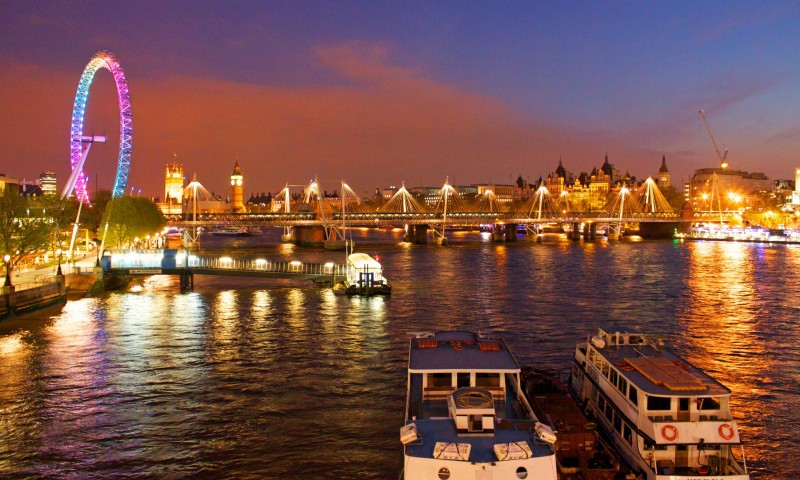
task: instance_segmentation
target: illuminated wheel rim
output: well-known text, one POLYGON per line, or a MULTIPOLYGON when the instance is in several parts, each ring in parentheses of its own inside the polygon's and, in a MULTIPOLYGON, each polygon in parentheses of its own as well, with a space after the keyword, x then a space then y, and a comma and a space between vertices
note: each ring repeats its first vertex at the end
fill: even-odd
MULTIPOLYGON (((75 171, 83 154, 83 146, 81 141, 86 105, 88 99, 90 87, 95 74, 101 67, 110 71, 114 79, 116 86, 120 112, 120 147, 117 172, 112 192, 112 198, 121 197, 124 193, 128 178, 132 147, 132 116, 131 101, 126 77, 117 57, 109 51, 97 51, 84 69, 76 94, 72 116, 70 144, 71 155, 71 169, 75 171)), ((88 180, 85 171, 79 173, 75 186, 75 197, 81 201, 88 203, 87 184, 88 180)))

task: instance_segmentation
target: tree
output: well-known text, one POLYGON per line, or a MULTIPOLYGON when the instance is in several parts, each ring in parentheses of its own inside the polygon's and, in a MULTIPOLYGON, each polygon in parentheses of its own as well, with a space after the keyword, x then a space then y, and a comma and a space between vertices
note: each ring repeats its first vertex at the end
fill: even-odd
POLYGON ((105 241, 107 245, 115 245, 119 247, 132 241, 137 237, 141 238, 160 231, 166 224, 166 220, 154 202, 146 198, 123 196, 109 201, 104 213, 99 234, 102 236, 105 225, 108 221, 108 230, 105 241))
POLYGON ((26 255, 47 248, 50 244, 57 227, 57 223, 53 215, 54 211, 48 211, 46 204, 34 202, 12 190, 5 189, 0 191, 0 256, 9 255, 10 259, 6 265, 8 269, 13 269, 13 265, 26 255))

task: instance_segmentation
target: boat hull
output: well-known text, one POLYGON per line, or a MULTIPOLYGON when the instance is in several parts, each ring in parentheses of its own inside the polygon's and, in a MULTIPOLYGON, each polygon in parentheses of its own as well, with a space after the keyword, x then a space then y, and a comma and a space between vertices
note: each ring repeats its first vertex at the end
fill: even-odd
POLYGON ((526 480, 553 480, 557 468, 554 456, 537 457, 521 460, 515 460, 498 462, 478 463, 463 461, 434 459, 404 455, 403 480, 419 480, 443 478, 460 479, 480 479, 493 480, 526 478, 526 480), (527 476, 523 477, 518 475, 523 471, 519 469, 525 469, 527 476), (443 468, 448 470, 450 477, 444 476, 443 468))

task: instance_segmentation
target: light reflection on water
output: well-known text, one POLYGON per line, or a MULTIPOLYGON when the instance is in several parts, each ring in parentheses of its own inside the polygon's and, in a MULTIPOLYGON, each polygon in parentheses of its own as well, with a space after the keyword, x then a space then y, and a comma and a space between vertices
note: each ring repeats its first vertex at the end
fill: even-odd
MULTIPOLYGON (((408 331, 465 328, 503 335, 522 364, 568 369, 575 344, 599 325, 632 325, 665 337, 685 358, 703 367, 734 391, 732 403, 756 478, 790 478, 800 474, 800 462, 796 461, 800 368, 800 308, 794 300, 799 280, 792 274, 800 268, 800 249, 727 243, 618 242, 572 243, 554 236, 543 244, 495 245, 469 233, 454 236, 448 248, 361 244, 368 253, 379 254, 395 290, 391 298, 347 298, 303 284, 248 279, 195 277, 195 292, 179 294, 176 279, 150 276, 136 293, 115 292, 98 299, 72 301, 52 318, 45 314, 0 323, 0 476, 97 478, 215 476, 246 478, 396 478, 402 452, 397 436, 404 403, 408 331)), ((295 247, 262 245, 243 252, 272 257, 306 255, 314 261, 336 260, 329 253, 295 247)), ((399 232, 385 233, 394 242, 399 232)))

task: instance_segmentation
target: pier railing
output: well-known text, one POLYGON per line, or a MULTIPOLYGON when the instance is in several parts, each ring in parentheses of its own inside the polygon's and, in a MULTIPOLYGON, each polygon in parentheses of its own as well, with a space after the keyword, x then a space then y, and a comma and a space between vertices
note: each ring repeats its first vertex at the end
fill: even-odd
POLYGON ((330 263, 309 263, 297 261, 276 261, 261 259, 236 259, 227 257, 217 258, 198 257, 192 256, 187 261, 188 270, 212 270, 271 273, 278 274, 312 276, 330 276, 343 277, 347 274, 345 265, 330 263))

